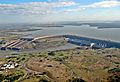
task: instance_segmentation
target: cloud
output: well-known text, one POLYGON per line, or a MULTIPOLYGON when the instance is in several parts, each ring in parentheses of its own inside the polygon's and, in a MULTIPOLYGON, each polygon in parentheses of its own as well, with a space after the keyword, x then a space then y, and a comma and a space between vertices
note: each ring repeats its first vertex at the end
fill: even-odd
POLYGON ((68 6, 72 6, 76 4, 75 2, 69 1, 64 1, 60 2, 31 2, 27 3, 15 4, 0 4, 0 14, 42 14, 53 13, 56 11, 53 11, 55 7, 56 8, 60 8, 68 6))
POLYGON ((75 8, 73 9, 68 9, 63 11, 67 13, 72 12, 77 12, 85 10, 87 8, 75 8))
POLYGON ((14 4, 0 4, 0 14, 20 14, 25 15, 38 14, 42 15, 49 14, 57 13, 68 12, 80 12, 86 9, 91 8, 105 8, 116 7, 120 6, 120 1, 114 0, 104 0, 100 2, 96 2, 91 4, 85 5, 80 5, 80 4, 75 2, 71 0, 49 0, 46 2, 30 2, 26 3, 14 4), (55 8, 59 8, 58 10, 55 8), (73 6, 75 7, 72 7, 73 6), (65 8, 66 7, 68 8, 65 8))
POLYGON ((103 6, 103 8, 114 7, 120 6, 120 1, 114 0, 105 0, 105 1, 93 3, 93 4, 81 6, 79 7, 90 8, 98 8, 98 7, 102 8, 103 6))
POLYGON ((65 10, 65 12, 77 12, 90 8, 105 8, 118 7, 120 6, 120 1, 114 0, 104 0, 104 1, 92 3, 93 4, 84 5, 80 5, 76 8, 65 10))

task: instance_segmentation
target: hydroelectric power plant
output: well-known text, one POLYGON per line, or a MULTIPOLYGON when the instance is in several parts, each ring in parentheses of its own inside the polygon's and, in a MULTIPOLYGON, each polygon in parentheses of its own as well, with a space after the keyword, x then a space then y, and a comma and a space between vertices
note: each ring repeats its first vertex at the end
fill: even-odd
MULTIPOLYGON (((55 37, 60 43, 59 39, 62 38, 64 39, 62 40, 68 43, 74 44, 80 46, 85 46, 89 48, 96 49, 112 48, 120 48, 120 43, 118 42, 116 42, 104 40, 97 39, 84 37, 72 35, 60 35, 58 36, 45 36, 33 38, 29 37, 28 39, 28 37, 17 39, 19 40, 12 41, 7 43, 1 47, 0 48, 2 50, 11 50, 16 51, 17 49, 17 51, 26 49, 27 47, 27 45, 34 45, 32 44, 36 45, 35 41, 38 40, 42 41, 43 39, 48 38, 48 39, 52 38, 52 40, 55 40, 55 37)), ((42 44, 38 44, 41 46, 42 46, 42 44)), ((45 41, 44 43, 46 43, 45 41)))
POLYGON ((95 49, 106 48, 120 48, 120 43, 119 42, 115 42, 111 41, 103 40, 96 39, 84 37, 72 35, 64 35, 65 39, 70 43, 75 44, 81 46, 89 46, 95 49))

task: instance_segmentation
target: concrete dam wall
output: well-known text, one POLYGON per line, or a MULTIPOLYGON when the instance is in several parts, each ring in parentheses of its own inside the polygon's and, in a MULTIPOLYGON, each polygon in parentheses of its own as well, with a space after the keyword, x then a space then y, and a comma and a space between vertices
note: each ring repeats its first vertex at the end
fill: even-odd
POLYGON ((84 37, 71 35, 64 35, 65 39, 70 43, 75 44, 81 46, 92 46, 94 48, 99 48, 97 49, 102 48, 120 48, 120 43, 111 41, 103 40, 96 39, 84 37))

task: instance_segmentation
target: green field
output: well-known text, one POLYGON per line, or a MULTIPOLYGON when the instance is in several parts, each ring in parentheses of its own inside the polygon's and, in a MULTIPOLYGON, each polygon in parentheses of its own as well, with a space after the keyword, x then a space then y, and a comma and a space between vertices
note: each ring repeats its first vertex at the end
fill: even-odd
POLYGON ((8 58, 2 58, 0 59, 1 65, 8 61, 13 61, 19 63, 19 67, 16 68, 11 70, 7 69, 0 72, 0 77, 1 75, 0 81, 3 82, 15 82, 19 81, 26 82, 65 82, 106 82, 119 82, 120 76, 120 50, 118 49, 108 49, 100 50, 102 49, 97 50, 87 49, 89 50, 81 49, 70 49, 68 50, 55 51, 43 52, 36 52, 30 53, 8 54, 11 56, 8 58), (7 70, 7 73, 6 71, 7 70))

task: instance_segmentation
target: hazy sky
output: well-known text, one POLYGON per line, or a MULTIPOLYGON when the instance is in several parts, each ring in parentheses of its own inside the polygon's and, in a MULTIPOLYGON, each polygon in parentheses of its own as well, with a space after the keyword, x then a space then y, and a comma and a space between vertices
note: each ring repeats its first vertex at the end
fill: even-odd
POLYGON ((78 21, 95 20, 120 20, 120 0, 0 0, 0 23, 18 22, 42 22, 59 21, 78 21))

